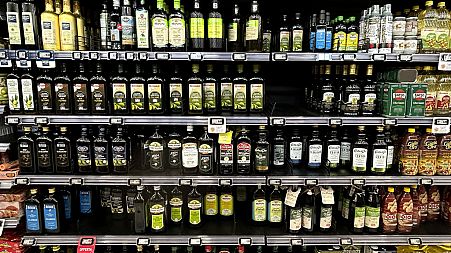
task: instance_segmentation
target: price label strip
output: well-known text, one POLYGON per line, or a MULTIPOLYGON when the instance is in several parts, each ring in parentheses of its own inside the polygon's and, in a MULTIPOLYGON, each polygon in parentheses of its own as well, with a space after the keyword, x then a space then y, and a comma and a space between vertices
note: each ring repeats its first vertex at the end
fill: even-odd
POLYGON ((216 134, 225 133, 227 129, 226 128, 226 118, 224 117, 211 117, 209 118, 208 119, 208 132, 216 134))
POLYGON ((55 68, 56 66, 54 55, 53 51, 44 50, 42 51, 38 51, 37 53, 37 57, 36 66, 39 68, 55 68))
POLYGON ((450 125, 450 118, 444 117, 435 117, 437 118, 433 118, 432 131, 432 133, 437 134, 446 134, 450 133, 451 126, 450 125))
POLYGON ((451 71, 451 53, 441 53, 439 57, 438 70, 445 71, 451 71))
POLYGON ((93 253, 95 252, 96 242, 96 237, 94 236, 88 236, 84 237, 81 237, 79 241, 77 249, 77 253, 93 253))
POLYGON ((1 50, 0 53, 0 67, 4 67, 8 68, 12 67, 12 61, 10 59, 9 55, 9 51, 5 50, 1 50))

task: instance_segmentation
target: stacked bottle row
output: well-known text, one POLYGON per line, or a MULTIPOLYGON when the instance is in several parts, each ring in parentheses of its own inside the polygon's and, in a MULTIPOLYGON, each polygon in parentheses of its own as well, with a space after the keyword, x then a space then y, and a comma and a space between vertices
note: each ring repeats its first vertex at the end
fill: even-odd
POLYGON ((68 230, 73 222, 79 222, 90 217, 105 219, 126 220, 135 233, 165 233, 169 228, 198 227, 206 223, 216 222, 219 217, 226 222, 251 224, 255 226, 268 225, 279 227, 292 234, 318 232, 324 233, 345 231, 342 227, 348 227, 348 231, 355 233, 387 234, 396 233, 410 233, 419 229, 423 223, 441 220, 451 226, 449 207, 451 203, 451 192, 449 187, 442 188, 434 187, 415 186, 409 187, 388 187, 388 188, 372 186, 364 188, 353 186, 343 188, 321 187, 303 187, 293 186, 284 191, 277 186, 268 188, 259 186, 255 189, 247 187, 216 186, 202 187, 182 187, 176 186, 165 190, 159 186, 148 187, 138 186, 137 189, 118 187, 101 187, 97 189, 87 186, 76 188, 65 187, 58 190, 51 188, 39 194, 37 189, 31 189, 29 198, 25 201, 26 227, 28 233, 58 233, 68 230))
POLYGON ((134 114, 138 115, 149 114, 193 114, 200 115, 204 114, 215 115, 222 112, 245 113, 260 113, 264 110, 265 98, 265 81, 260 75, 260 65, 254 64, 249 74, 244 74, 244 66, 240 64, 236 66, 236 71, 233 75, 228 65, 224 65, 222 74, 218 76, 214 71, 213 65, 208 64, 202 76, 199 64, 192 64, 192 74, 186 78, 182 75, 179 66, 174 66, 174 74, 167 76, 162 74, 158 65, 152 65, 152 74, 146 75, 144 66, 138 64, 129 72, 123 64, 118 64, 115 68, 116 74, 109 77, 104 74, 105 67, 98 62, 95 67, 95 73, 88 73, 84 63, 79 63, 76 73, 69 73, 67 63, 62 63, 59 72, 50 72, 46 70, 35 77, 28 69, 21 71, 15 69, 6 77, 8 103, 11 114, 23 113, 28 114, 112 114, 119 115, 134 114))
POLYGON ((417 79, 418 83, 427 83, 427 91, 425 113, 426 116, 448 116, 451 114, 450 107, 451 85, 451 76, 448 75, 442 72, 436 71, 436 67, 430 66, 426 66, 419 70, 419 75, 417 79))

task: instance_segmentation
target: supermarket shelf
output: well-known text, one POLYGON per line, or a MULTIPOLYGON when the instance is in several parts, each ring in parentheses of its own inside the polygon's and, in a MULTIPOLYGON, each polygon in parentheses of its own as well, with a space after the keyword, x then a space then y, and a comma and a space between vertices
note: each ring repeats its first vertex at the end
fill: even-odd
POLYGON ((131 116, 112 116, 78 115, 14 115, 5 117, 8 124, 16 124, 33 125, 38 124, 49 125, 79 125, 83 124, 108 125, 189 125, 207 125, 209 118, 217 118, 226 117, 226 125, 267 125, 269 119, 265 116, 214 116, 210 117, 206 116, 131 116))
MULTIPOLYGON (((158 236, 136 235, 100 235, 96 237, 96 244, 99 245, 174 245, 253 245, 265 245, 265 235, 199 235, 198 236, 192 235, 178 235, 158 236)), ((22 238, 22 244, 26 246, 55 245, 77 245, 80 238, 80 236, 68 236, 63 235, 59 236, 26 236, 22 238)))
POLYGON ((419 184, 428 185, 451 185, 451 176, 342 176, 332 175, 330 176, 268 176, 267 184, 270 185, 376 185, 380 186, 387 185, 415 185, 419 184))
POLYGON ((304 235, 300 236, 266 236, 266 242, 268 246, 280 246, 301 245, 305 246, 336 245, 372 245, 376 246, 381 245, 392 245, 396 246, 403 245, 440 245, 448 243, 451 241, 451 235, 304 235))
POLYGON ((12 218, 8 218, 10 219, 5 219, 5 227, 3 228, 12 229, 17 228, 18 224, 19 226, 20 220, 21 219, 12 218))
POLYGON ((375 61, 398 62, 439 62, 439 54, 380 54, 358 53, 294 53, 276 52, 272 54, 272 60, 275 61, 375 61))
POLYGON ((120 185, 125 186, 129 185, 133 186, 140 185, 220 185, 266 185, 266 176, 104 176, 60 175, 20 175, 14 181, 14 185, 98 185, 120 185))
POLYGON ((275 117, 270 117, 270 124, 273 125, 367 125, 365 126, 374 125, 406 125, 404 126, 413 125, 432 125, 433 119, 432 117, 414 117, 410 118, 406 117, 395 117, 391 118, 385 117, 342 117, 338 116, 336 117, 332 116, 328 117, 294 116, 277 116, 275 117))

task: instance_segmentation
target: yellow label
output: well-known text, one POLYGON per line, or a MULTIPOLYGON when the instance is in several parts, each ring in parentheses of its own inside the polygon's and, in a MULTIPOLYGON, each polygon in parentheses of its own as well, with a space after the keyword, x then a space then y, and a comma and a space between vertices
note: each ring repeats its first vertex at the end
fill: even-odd
POLYGON ((44 13, 41 17, 41 26, 43 45, 44 50, 60 50, 60 38, 59 29, 58 16, 53 14, 44 13))
POLYGON ((112 86, 113 93, 114 111, 123 111, 127 110, 127 105, 126 107, 127 99, 127 93, 126 84, 124 83, 113 83, 112 86))
POLYGON ((60 17, 60 25, 61 45, 61 50, 66 50, 71 51, 75 50, 75 44, 76 36, 75 27, 76 25, 75 20, 70 17, 65 18, 67 19, 62 18, 68 16, 69 15, 62 14, 60 17))
POLYGON ((428 28, 424 28, 421 30, 421 34, 422 44, 423 50, 434 50, 432 49, 436 48, 437 36, 436 29, 431 27, 426 27, 428 28))
POLYGON ((159 17, 156 17, 152 19, 152 34, 153 44, 158 47, 164 47, 168 44, 169 40, 168 23, 167 19, 159 17))
POLYGON ((25 45, 35 45, 35 33, 33 25, 34 21, 33 20, 33 16, 31 12, 22 12, 22 19, 23 31, 24 35, 25 45))
POLYGON ((271 222, 281 222, 282 220, 282 201, 278 200, 274 200, 269 203, 269 215, 268 220, 271 222))
POLYGON ((347 36, 345 32, 341 31, 340 32, 336 32, 334 35, 333 42, 333 47, 335 51, 345 51, 346 47, 346 40, 347 36))
POLYGON ((206 194, 205 197, 205 215, 210 216, 216 215, 218 212, 218 198, 216 194, 206 194))
POLYGON ((149 102, 148 100, 149 107, 149 111, 162 110, 162 103, 161 99, 162 89, 161 84, 148 84, 148 96, 149 102))
POLYGON ((259 25, 259 20, 249 20, 246 25, 246 40, 258 40, 259 34, 259 29, 260 23, 259 25))
POLYGON ((228 34, 228 38, 229 42, 235 42, 237 41, 238 33, 238 23, 234 22, 229 25, 228 34))
POLYGON ((202 18, 190 18, 190 37, 193 39, 197 39, 195 38, 202 39, 203 39, 205 35, 204 34, 204 19, 202 18))
POLYGON ((9 40, 10 44, 18 45, 22 44, 22 40, 20 32, 20 27, 19 22, 20 22, 19 18, 19 14, 16 12, 7 12, 7 18, 8 28, 9 40))
POLYGON ((225 133, 220 133, 218 139, 218 143, 221 144, 231 144, 233 135, 233 131, 229 131, 225 133))
POLYGON ((222 18, 209 18, 208 21, 208 38, 217 38, 221 39, 223 36, 223 22, 222 18))
POLYGON ((169 22, 169 44, 174 47, 180 47, 185 45, 186 34, 185 33, 185 20, 181 18, 171 18, 169 22))
POLYGON ((233 198, 233 196, 229 194, 222 194, 220 197, 220 212, 222 216, 229 216, 233 215, 234 211, 233 198))
POLYGON ((174 222, 178 222, 182 220, 182 209, 183 201, 179 198, 173 198, 170 200, 171 210, 171 220, 174 222))
POLYGON ((356 32, 352 32, 347 34, 346 43, 346 51, 357 51, 358 47, 358 34, 356 32))
POLYGON ((251 84, 250 90, 251 94, 250 93, 251 103, 251 110, 263 110, 263 102, 264 104, 263 97, 263 84, 251 84))

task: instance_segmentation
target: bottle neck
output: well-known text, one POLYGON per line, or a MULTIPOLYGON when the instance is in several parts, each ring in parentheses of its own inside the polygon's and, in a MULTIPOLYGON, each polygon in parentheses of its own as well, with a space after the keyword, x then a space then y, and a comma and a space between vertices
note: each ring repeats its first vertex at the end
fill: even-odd
POLYGON ((200 2, 197 0, 194 2, 194 8, 195 10, 199 10, 200 8, 200 2))
POLYGON ((80 5, 79 1, 74 1, 74 6, 73 4, 74 9, 73 11, 75 15, 81 15, 80 6, 80 5))
POLYGON ((63 12, 71 12, 71 5, 70 0, 63 0, 63 12))
POLYGON ((48 12, 52 12, 54 11, 53 6, 53 1, 51 0, 46 0, 45 3, 45 11, 48 12))
POLYGON ((253 2, 252 7, 252 11, 251 9, 252 13, 258 13, 258 3, 257 2, 253 2))
POLYGON ((180 0, 174 0, 174 10, 179 11, 180 9, 180 0))
POLYGON ((157 9, 159 10, 163 10, 164 8, 164 1, 162 0, 157 0, 157 9))

